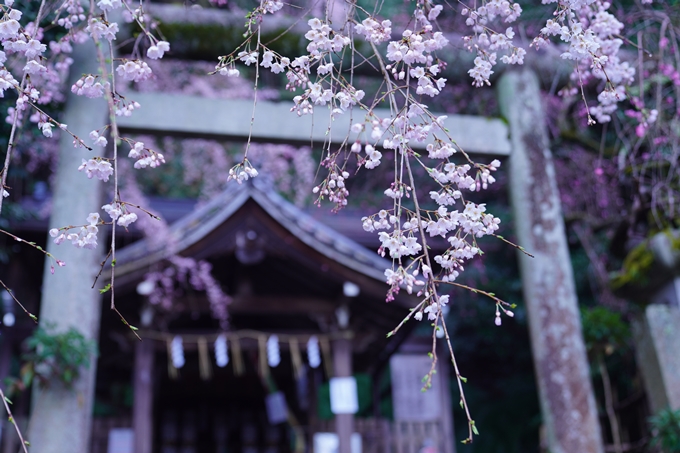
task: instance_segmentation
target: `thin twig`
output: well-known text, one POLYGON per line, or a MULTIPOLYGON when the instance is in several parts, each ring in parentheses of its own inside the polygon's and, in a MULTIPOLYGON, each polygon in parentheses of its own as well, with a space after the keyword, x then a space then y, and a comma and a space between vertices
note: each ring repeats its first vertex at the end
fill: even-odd
POLYGON ((20 440, 22 448, 24 453, 28 453, 27 447, 29 444, 29 442, 25 440, 19 428, 9 407, 9 399, 5 395, 2 389, 0 387, 0 397, 2 398, 6 411, 8 415, 8 419, 14 426, 20 440))
POLYGON ((0 284, 12 298, 29 317, 37 324, 38 320, 38 318, 27 310, 16 297, 11 289, 8 288, 2 280, 0 280, 0 284))
POLYGON ((110 248, 105 258, 100 264, 100 268, 98 273, 95 277, 92 285, 91 288, 94 289, 99 278, 103 272, 104 268, 105 265, 111 255, 111 250, 110 248))

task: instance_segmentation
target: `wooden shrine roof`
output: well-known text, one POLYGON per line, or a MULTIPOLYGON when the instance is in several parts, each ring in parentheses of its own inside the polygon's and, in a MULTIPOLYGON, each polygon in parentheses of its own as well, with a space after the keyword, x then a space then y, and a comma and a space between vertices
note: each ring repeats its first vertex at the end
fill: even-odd
MULTIPOLYGON (((168 239, 161 241, 145 239, 134 243, 116 252, 116 277, 123 280, 136 279, 152 265, 176 254, 202 259, 208 258, 219 250, 225 252, 234 250, 234 241, 216 241, 220 228, 230 220, 242 220, 244 226, 247 218, 255 217, 248 205, 253 204, 273 220, 278 226, 304 244, 311 250, 331 261, 337 263, 352 273, 381 283, 383 295, 387 288, 384 284, 384 270, 391 266, 391 262, 381 257, 319 221, 287 201, 266 184, 255 179, 241 185, 230 184, 228 189, 170 226, 168 239)), ((230 232, 224 231, 222 235, 233 234, 233 227, 230 232)), ((258 219, 258 226, 262 226, 261 215, 258 219)))

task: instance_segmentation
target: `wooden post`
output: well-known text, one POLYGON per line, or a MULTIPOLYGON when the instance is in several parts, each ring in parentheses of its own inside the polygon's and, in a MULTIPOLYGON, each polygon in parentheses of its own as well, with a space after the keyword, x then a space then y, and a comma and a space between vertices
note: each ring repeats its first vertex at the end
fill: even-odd
MULTIPOLYGON (((352 375, 352 356, 351 339, 345 337, 333 340, 333 364, 335 377, 348 377, 352 375)), ((354 421, 353 414, 335 414, 336 428, 336 432, 338 436, 339 444, 338 453, 351 453, 351 436, 354 431, 354 421)))
POLYGON ((448 350, 444 345, 442 341, 438 341, 438 350, 439 362, 437 367, 438 371, 440 389, 442 402, 441 407, 440 421, 442 425, 442 429, 444 453, 456 453, 456 448, 455 435, 453 421, 453 414, 451 400, 451 394, 449 384, 449 369, 450 363, 448 350))
POLYGON ((146 339, 136 343, 135 353, 134 376, 133 375, 134 389, 133 422, 134 436, 134 453, 152 453, 153 427, 153 383, 154 361, 155 358, 152 340, 146 339))
POLYGON ((603 443, 584 344, 573 275, 565 234, 562 214, 537 77, 529 70, 506 71, 499 82, 499 102, 502 114, 509 124, 512 149, 510 157, 510 190, 515 229, 519 244, 535 256, 532 258, 520 253, 520 267, 543 418, 547 433, 549 449, 552 453, 603 453, 603 443))

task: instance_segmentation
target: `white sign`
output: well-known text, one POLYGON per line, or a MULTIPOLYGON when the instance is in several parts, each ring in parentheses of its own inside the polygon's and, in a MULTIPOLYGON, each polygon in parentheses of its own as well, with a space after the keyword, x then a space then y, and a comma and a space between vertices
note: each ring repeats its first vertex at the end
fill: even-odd
POLYGON ((395 420, 406 421, 416 421, 420 422, 437 420, 441 413, 441 392, 439 378, 439 374, 434 374, 432 378, 432 386, 426 392, 421 391, 424 385, 423 377, 427 375, 431 367, 431 359, 425 355, 417 355, 395 354, 390 358, 390 365, 392 384, 392 394, 395 420))
MULTIPOLYGON (((338 437, 336 433, 320 432, 322 433, 315 433, 313 437, 313 453, 338 453, 339 445, 338 437)), ((362 440, 360 434, 356 433, 352 433, 350 440, 350 445, 351 453, 362 453, 362 440)))
POLYGON ((275 425, 283 422, 287 420, 288 416, 287 406, 284 394, 279 391, 267 395, 265 401, 268 419, 271 425, 275 425))
POLYGON ((109 431, 107 453, 133 453, 134 449, 134 431, 130 428, 114 428, 109 431))
POLYGON ((338 377, 330 379, 330 396, 331 410, 333 414, 355 414, 358 410, 358 401, 356 381, 354 377, 338 377))

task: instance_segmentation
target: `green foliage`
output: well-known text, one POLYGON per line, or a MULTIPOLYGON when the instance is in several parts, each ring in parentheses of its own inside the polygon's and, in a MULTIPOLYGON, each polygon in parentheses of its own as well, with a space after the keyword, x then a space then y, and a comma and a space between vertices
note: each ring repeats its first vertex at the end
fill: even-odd
POLYGON ((52 328, 45 329, 39 326, 26 341, 25 345, 28 350, 22 357, 25 362, 21 368, 19 378, 10 378, 10 388, 11 392, 24 390, 30 386, 33 381, 37 380, 40 385, 46 386, 52 381, 58 381, 70 388, 79 375, 81 368, 89 366, 91 356, 96 353, 96 342, 87 339, 77 330, 73 328, 61 333, 51 333, 52 328))
POLYGON ((581 314, 583 329, 583 333, 587 349, 589 353, 600 353, 605 352, 608 356, 617 349, 625 346, 630 338, 630 330, 627 324, 623 320, 620 314, 601 306, 589 309, 581 309, 581 314))
MULTIPOLYGON (((222 55, 227 55, 243 43, 243 29, 239 27, 225 27, 220 24, 207 24, 185 23, 176 22, 176 23, 164 23, 162 28, 165 38, 172 43, 172 56, 177 57, 211 61, 222 55)), ((261 34, 261 41, 268 44, 271 49, 283 55, 302 55, 305 51, 306 42, 299 36, 293 33, 285 33, 286 29, 279 29, 261 34)))
POLYGON ((673 411, 669 409, 666 409, 661 411, 656 415, 649 419, 652 430, 653 437, 651 445, 660 448, 663 453, 680 453, 680 410, 673 411))

